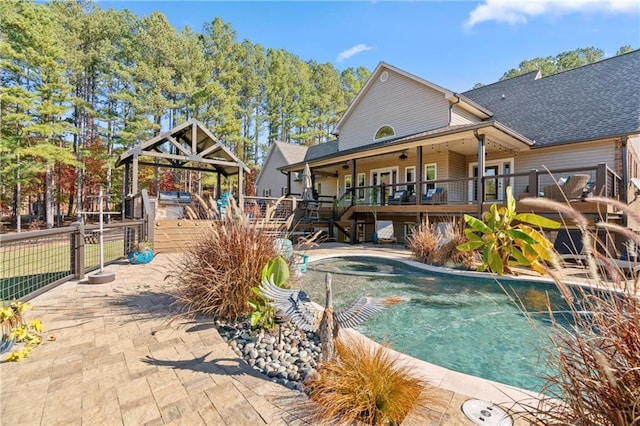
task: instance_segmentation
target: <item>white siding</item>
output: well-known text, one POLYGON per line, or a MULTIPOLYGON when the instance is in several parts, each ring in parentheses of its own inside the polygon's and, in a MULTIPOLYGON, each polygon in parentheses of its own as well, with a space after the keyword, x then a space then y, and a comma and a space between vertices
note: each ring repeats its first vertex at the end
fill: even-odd
POLYGON ((340 151, 357 147, 361 147, 372 143, 375 132, 383 125, 389 125, 394 128, 396 136, 403 136, 431 129, 442 127, 448 125, 449 103, 445 98, 443 93, 428 87, 402 75, 389 71, 388 79, 383 83, 378 79, 373 83, 340 129, 339 146, 340 151))
MULTIPOLYGON (((271 190, 271 196, 276 198, 281 196, 281 188, 286 187, 287 185, 287 175, 280 172, 277 168, 287 164, 280 150, 276 146, 272 146, 272 151, 264 165, 256 184, 256 192, 257 196, 263 196, 265 190, 271 190)), ((292 183, 291 192, 300 194, 302 191, 302 186, 301 181, 293 181, 293 175, 292 178, 292 183)))
POLYGON ((458 125, 478 123, 480 120, 469 112, 457 106, 453 106, 451 113, 451 125, 458 125))

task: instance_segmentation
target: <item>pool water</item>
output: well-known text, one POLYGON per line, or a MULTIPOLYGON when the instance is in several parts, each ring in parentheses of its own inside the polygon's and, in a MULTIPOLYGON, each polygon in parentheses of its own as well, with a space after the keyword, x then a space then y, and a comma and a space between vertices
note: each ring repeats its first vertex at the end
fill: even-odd
POLYGON ((379 342, 386 341, 399 351, 425 361, 453 370, 534 391, 541 391, 543 384, 542 376, 549 373, 543 348, 550 345, 546 332, 550 324, 547 312, 547 301, 551 302, 551 309, 556 312, 566 311, 567 307, 560 294, 552 284, 521 281, 515 282, 505 281, 503 285, 492 279, 461 278, 454 276, 428 272, 400 262, 379 258, 345 257, 327 259, 313 263, 304 277, 301 285, 313 300, 322 305, 325 301, 324 280, 325 272, 332 272, 334 303, 337 309, 343 308, 356 298, 363 296, 404 296, 412 299, 376 314, 357 330, 379 342), (529 319, 518 306, 524 306, 527 312, 533 313, 529 319))

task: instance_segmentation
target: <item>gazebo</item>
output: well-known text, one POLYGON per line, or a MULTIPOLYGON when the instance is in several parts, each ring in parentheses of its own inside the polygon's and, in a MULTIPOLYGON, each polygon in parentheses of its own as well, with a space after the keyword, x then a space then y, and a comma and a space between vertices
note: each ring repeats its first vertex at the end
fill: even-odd
POLYGON ((124 166, 124 180, 123 189, 125 198, 130 198, 139 192, 138 175, 139 166, 148 166, 217 173, 217 194, 220 194, 221 184, 221 176, 227 178, 234 175, 238 175, 238 199, 239 205, 243 205, 243 172, 249 172, 249 168, 227 148, 201 123, 197 119, 192 119, 133 147, 119 157, 115 167, 124 166))

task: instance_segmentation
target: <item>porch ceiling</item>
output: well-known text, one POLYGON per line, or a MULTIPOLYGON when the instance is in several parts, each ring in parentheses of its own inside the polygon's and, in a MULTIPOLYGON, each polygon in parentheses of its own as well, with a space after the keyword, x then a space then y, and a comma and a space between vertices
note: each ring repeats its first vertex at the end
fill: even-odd
MULTIPOLYGON (((477 155, 478 141, 476 134, 485 136, 485 153, 500 152, 507 152, 514 153, 529 150, 533 142, 513 132, 504 126, 494 122, 485 122, 478 125, 462 126, 456 126, 454 131, 443 131, 439 133, 433 131, 423 132, 396 140, 391 143, 355 149, 318 159, 309 163, 314 170, 328 174, 335 174, 347 162, 354 159, 361 165, 371 162, 379 161, 380 157, 399 156, 405 150, 410 157, 418 146, 422 146, 425 154, 432 150, 437 152, 448 151, 455 152, 466 156, 477 155)), ((299 163, 282 168, 287 171, 302 171, 305 163, 299 163)))

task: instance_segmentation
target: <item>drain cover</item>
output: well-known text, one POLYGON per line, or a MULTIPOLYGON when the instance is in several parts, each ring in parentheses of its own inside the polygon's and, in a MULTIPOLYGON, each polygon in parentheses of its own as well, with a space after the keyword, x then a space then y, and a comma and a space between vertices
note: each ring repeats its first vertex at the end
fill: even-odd
POLYGON ((488 402, 476 399, 471 399, 464 402, 461 408, 466 417, 472 421, 475 425, 502 426, 513 426, 513 421, 510 415, 508 414, 501 408, 488 402))

